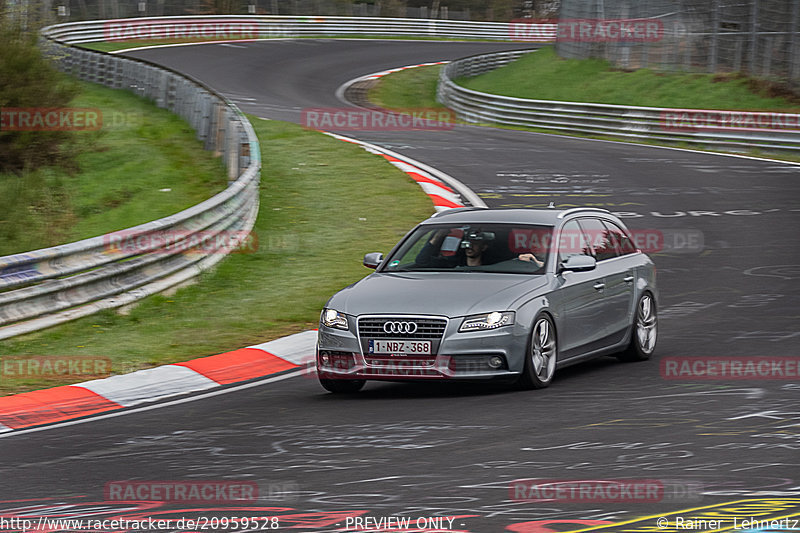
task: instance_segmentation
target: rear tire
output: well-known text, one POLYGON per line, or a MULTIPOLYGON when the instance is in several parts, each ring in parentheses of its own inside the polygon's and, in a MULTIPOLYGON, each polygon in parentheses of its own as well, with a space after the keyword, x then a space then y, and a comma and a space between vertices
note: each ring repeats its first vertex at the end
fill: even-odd
POLYGON ((551 382, 554 375, 557 358, 557 343, 555 327, 550 317, 543 314, 536 318, 531 334, 526 355, 523 372, 518 382, 521 387, 527 389, 539 389, 547 387, 551 382))
POLYGON ((631 334, 631 339, 627 349, 616 356, 622 361, 631 362, 648 360, 655 349, 657 338, 657 314, 655 301, 651 293, 646 292, 639 299, 637 303, 631 334))
POLYGON ((320 383, 327 391, 338 394, 350 394, 355 393, 361 390, 365 384, 365 380, 330 379, 319 378, 320 383))

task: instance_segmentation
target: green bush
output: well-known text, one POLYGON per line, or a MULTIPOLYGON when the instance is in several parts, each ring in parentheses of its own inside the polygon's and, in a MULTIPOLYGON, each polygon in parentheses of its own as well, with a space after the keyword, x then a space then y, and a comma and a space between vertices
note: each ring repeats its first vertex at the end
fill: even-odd
MULTIPOLYGON (((0 21, 0 110, 19 108, 58 108, 67 106, 77 92, 77 88, 60 73, 55 70, 37 47, 35 34, 26 33, 14 25, 0 21)), ((53 165, 68 166, 72 163, 71 148, 74 133, 59 131, 15 131, 9 128, 7 111, 0 129, 0 172, 12 172, 17 174, 40 167, 53 165)))

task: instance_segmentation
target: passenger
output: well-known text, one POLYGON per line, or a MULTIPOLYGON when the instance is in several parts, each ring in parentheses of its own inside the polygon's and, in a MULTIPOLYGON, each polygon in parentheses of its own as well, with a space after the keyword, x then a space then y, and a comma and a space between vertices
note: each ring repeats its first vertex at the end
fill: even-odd
POLYGON ((518 256, 518 259, 523 261, 534 262, 538 268, 542 268, 544 266, 544 262, 540 260, 532 253, 523 253, 518 256))

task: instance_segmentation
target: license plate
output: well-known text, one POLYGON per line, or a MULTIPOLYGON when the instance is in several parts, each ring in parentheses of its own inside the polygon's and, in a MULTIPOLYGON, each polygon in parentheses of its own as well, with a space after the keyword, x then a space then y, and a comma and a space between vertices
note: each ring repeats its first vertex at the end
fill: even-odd
POLYGON ((432 355, 432 350, 431 341, 405 340, 382 340, 375 339, 369 341, 369 354, 376 354, 403 355, 432 355))

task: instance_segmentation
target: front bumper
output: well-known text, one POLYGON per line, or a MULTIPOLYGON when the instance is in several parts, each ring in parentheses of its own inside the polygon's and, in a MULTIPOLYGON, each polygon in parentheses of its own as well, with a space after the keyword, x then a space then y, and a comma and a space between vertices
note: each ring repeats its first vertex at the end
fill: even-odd
POLYGON ((462 318, 448 320, 436 353, 429 356, 380 356, 364 353, 365 339, 359 339, 356 319, 352 320, 348 331, 327 327, 321 324, 319 328, 316 358, 317 372, 322 379, 411 380, 484 380, 511 378, 521 374, 523 357, 526 347, 527 337, 515 324, 492 330, 458 333, 462 318), (494 369, 488 362, 499 357, 503 364, 494 369))

